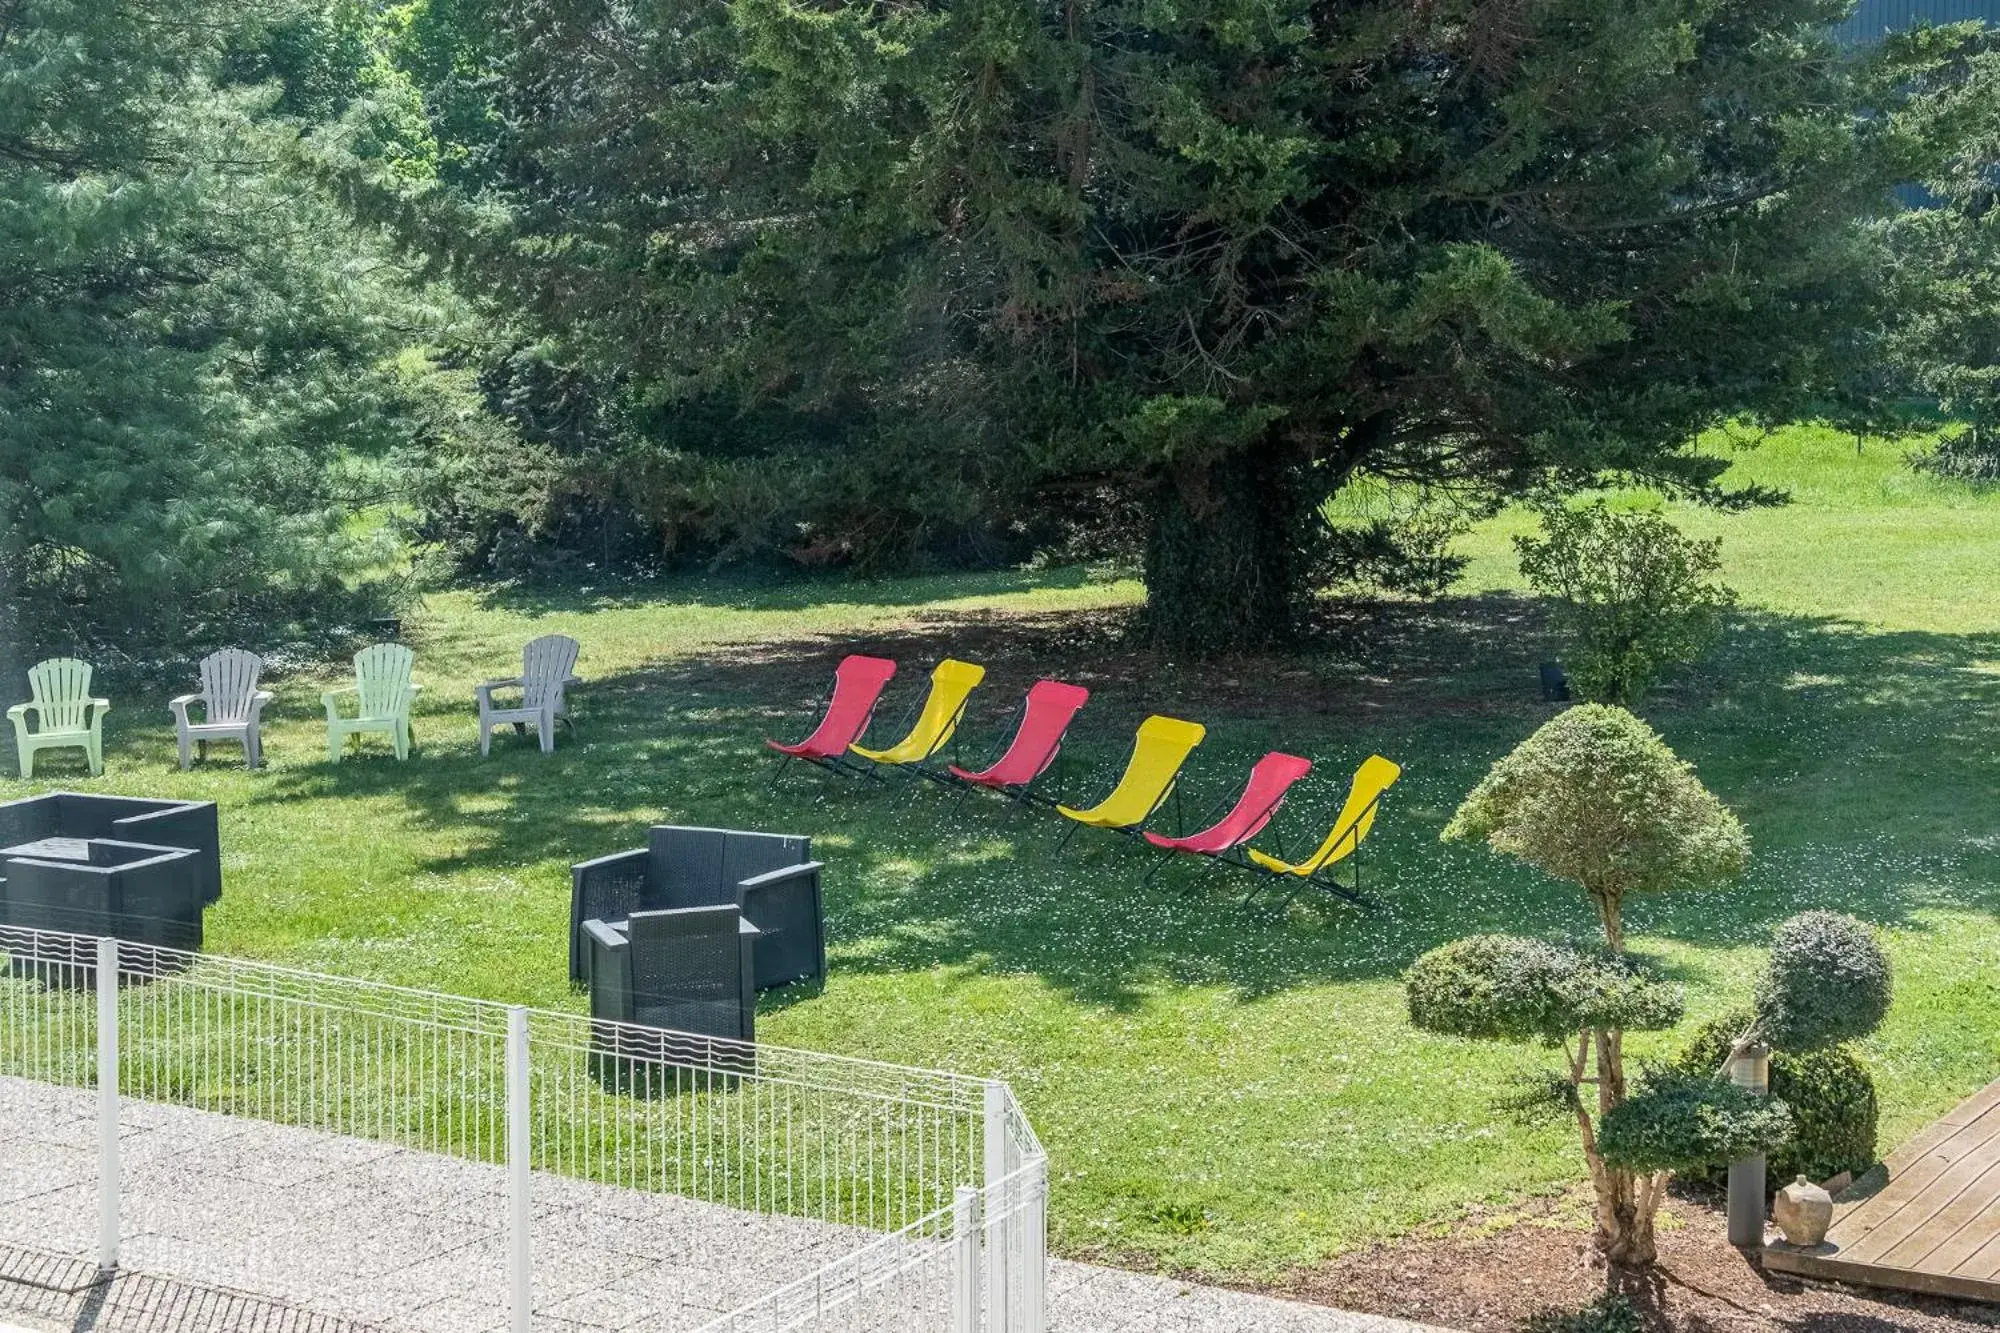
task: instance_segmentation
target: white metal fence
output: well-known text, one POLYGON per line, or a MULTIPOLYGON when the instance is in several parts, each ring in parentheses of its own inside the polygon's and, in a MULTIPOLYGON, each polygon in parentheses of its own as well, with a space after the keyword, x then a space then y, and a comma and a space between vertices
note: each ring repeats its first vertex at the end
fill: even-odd
POLYGON ((514 1333, 531 1329, 535 1289, 533 1172, 836 1226, 839 1258, 799 1274, 708 1326, 721 1333, 832 1329, 892 1333, 1042 1333, 1047 1163, 1033 1130, 1003 1082, 668 1032, 108 940, 0 927, 11 975, 0 979, 0 1074, 98 1092, 99 1262, 108 1269, 119 1257, 120 1101, 168 1104, 375 1141, 506 1168, 507 1304, 514 1333))
POLYGON ((706 1325, 699 1333, 868 1333, 873 1330, 919 1328, 975 1333, 990 1329, 1044 1329, 1046 1159, 1038 1157, 984 1189, 961 1187, 955 1203, 706 1325))

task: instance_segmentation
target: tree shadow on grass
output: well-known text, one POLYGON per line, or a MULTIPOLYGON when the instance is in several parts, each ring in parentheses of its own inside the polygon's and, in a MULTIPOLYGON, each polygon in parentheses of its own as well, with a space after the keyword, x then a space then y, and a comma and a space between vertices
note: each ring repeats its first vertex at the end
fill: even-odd
POLYGON ((1034 570, 1014 569, 863 580, 832 571, 816 576, 811 571, 787 570, 784 575, 761 578, 734 573, 692 578, 682 576, 650 581, 612 581, 596 586, 545 585, 532 583, 491 585, 480 589, 480 601, 487 607, 533 615, 574 614, 666 602, 740 611, 786 611, 833 605, 915 608, 946 600, 1079 588, 1102 581, 1080 566, 1034 570))
MULTIPOLYGON (((503 735, 483 763, 467 742, 437 744, 409 764, 354 763, 274 773, 257 800, 363 795, 401 802, 418 834, 449 830, 448 850, 421 861, 431 875, 522 870, 561 885, 568 863, 643 843, 646 824, 662 820, 810 833, 825 861, 833 973, 1029 973, 1082 1003, 1129 1010, 1154 986, 1226 986, 1250 1000, 1317 983, 1392 978, 1423 950, 1470 932, 1589 935, 1593 923, 1580 895, 1479 848, 1440 844, 1438 830, 1485 768, 1547 717, 1532 670, 1542 651, 1537 607, 1515 597, 1353 608, 1330 619, 1311 653, 1187 665, 1128 644, 1116 614, 942 614, 853 641, 766 643, 594 681, 578 695, 582 735, 547 758, 503 735), (1177 863, 1148 879, 1158 853, 1108 833, 1083 829, 1063 848, 1064 820, 902 779, 878 783, 795 768, 776 785, 763 737, 804 735, 818 691, 845 651, 877 652, 903 662, 874 736, 892 737, 939 656, 968 656, 991 669, 966 723, 965 758, 983 758, 1028 682, 1043 674, 1086 682, 1094 692, 1070 747, 1073 793, 1087 800, 1107 790, 1139 720, 1155 710, 1204 720, 1210 735, 1186 770, 1188 820, 1234 794, 1253 759, 1268 747, 1288 748, 1318 761, 1262 841, 1309 848, 1325 832, 1356 763, 1377 751, 1406 765, 1366 851, 1366 887, 1380 905, 1366 912, 1314 893, 1287 909, 1239 899, 1260 882, 1241 872, 1177 863)), ((1923 908, 1999 910, 1993 847, 1966 820, 1992 807, 2000 637, 1862 633, 1837 621, 1746 614, 1704 671, 1671 685, 1643 711, 1750 826, 1757 853, 1745 882, 1720 891, 1637 900, 1627 918, 1633 931, 1706 946, 1757 943, 1784 917, 1807 907, 1836 907, 1881 925, 1921 930, 1923 908)), ((547 967, 561 966, 562 942, 549 941, 547 967)))

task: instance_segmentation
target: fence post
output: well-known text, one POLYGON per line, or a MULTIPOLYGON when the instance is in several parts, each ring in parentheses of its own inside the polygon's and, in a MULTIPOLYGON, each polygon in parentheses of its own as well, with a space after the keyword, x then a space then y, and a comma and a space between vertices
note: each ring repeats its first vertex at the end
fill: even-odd
POLYGON ((1010 1200, 1002 1197, 999 1184, 1008 1176, 1008 1138, 1006 1120, 1007 1088, 996 1081, 985 1084, 984 1131, 985 1238, 987 1257, 987 1313, 989 1333, 1012 1333, 1010 1303, 1008 1226, 1011 1220, 1010 1200))
POLYGON ((1048 1195, 1048 1158, 1042 1155, 1036 1159, 1028 1184, 1027 1209, 1022 1221, 1024 1232, 1024 1255, 1022 1328, 1025 1333, 1045 1333, 1044 1287, 1047 1267, 1046 1246, 1046 1218, 1048 1195))
POLYGON ((514 1005, 508 1009, 505 1071, 506 1093, 506 1134, 509 1195, 508 1274, 509 1327, 512 1333, 530 1333, 532 1318, 532 1286, 530 1168, 530 1121, 528 1016, 526 1008, 514 1005))
POLYGON ((97 1005, 97 1064, 99 1152, 98 1183, 99 1227, 98 1268, 106 1273, 117 1266, 120 1241, 120 1207, 121 1179, 119 1135, 120 1073, 118 992, 118 941, 106 936, 97 941, 96 983, 97 1005))
POLYGON ((954 1333, 979 1333, 979 1192, 975 1187, 961 1186, 956 1190, 953 1229, 954 1261, 954 1333))

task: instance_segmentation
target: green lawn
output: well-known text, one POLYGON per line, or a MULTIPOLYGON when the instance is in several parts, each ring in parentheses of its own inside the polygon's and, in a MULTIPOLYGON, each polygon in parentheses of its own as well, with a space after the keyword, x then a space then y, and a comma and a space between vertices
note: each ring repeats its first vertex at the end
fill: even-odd
MULTIPOLYGON (((283 679, 260 775, 219 763, 178 775, 163 697, 121 697, 109 723, 111 772, 98 784, 53 759, 42 787, 79 786, 219 800, 230 888, 207 922, 210 949, 479 996, 578 1008, 564 980, 568 863, 639 843, 646 823, 666 819, 811 832, 828 864, 833 974, 823 993, 768 996, 759 1034, 769 1041, 1008 1077, 1054 1155, 1053 1240, 1061 1252, 1251 1278, 1451 1216, 1465 1205, 1560 1187, 1581 1174, 1570 1132, 1516 1125, 1492 1111, 1493 1097, 1534 1055, 1423 1037, 1405 1023, 1396 976, 1422 949, 1473 930, 1585 931, 1592 921, 1580 898, 1475 850, 1440 846, 1438 828, 1483 769, 1542 720, 1533 665, 1547 654, 1536 606, 1516 593, 1506 516, 1467 538, 1474 565, 1452 599, 1330 612, 1326 645, 1302 657, 1187 665, 1124 648, 1115 637, 1139 590, 1066 572, 762 588, 701 579, 633 595, 434 594, 410 623, 425 694, 415 757, 325 763, 315 675, 283 679), (1318 835, 1356 762, 1376 750, 1407 765, 1370 849, 1381 911, 1303 903, 1284 915, 1238 905, 1239 880, 1172 869, 1145 885, 1146 856, 1110 836, 1081 836, 1058 858, 1059 822, 972 801, 953 819, 948 795, 925 786, 836 782, 805 770, 769 792, 765 734, 799 735, 832 660, 856 647, 899 657, 898 706, 917 692, 931 659, 950 651, 993 667, 970 724, 984 738, 1037 674, 1065 674, 1095 691, 1079 723, 1082 758, 1115 762, 1139 718, 1158 710, 1205 720, 1211 733, 1189 769, 1194 808, 1233 791, 1253 756, 1274 745, 1303 751, 1323 766, 1279 820, 1292 844, 1318 835), (581 737, 547 760, 507 738, 481 763, 471 722, 471 682, 512 671, 522 640, 553 629, 584 641, 581 737)), ((1847 909, 1884 928, 1900 972, 1893 1020, 1869 1046, 1893 1141, 2000 1072, 2000 865, 1993 828, 2000 719, 2000 500, 1912 476, 1897 446, 1799 429, 1740 459, 1740 478, 1794 489, 1794 505, 1736 516, 1684 514, 1692 530, 1718 534, 1744 607, 1711 662, 1662 691, 1645 712, 1748 824, 1758 853, 1745 883, 1723 892, 1636 904, 1628 925, 1692 989, 1694 1019, 1740 1000, 1770 927, 1809 905, 1847 909)))

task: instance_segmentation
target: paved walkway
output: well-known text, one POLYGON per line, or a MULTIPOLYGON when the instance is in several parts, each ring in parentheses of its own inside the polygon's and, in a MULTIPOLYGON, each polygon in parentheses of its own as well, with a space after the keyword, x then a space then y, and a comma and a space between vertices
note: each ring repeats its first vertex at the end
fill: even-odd
MULTIPOLYGON (((122 1270, 108 1286, 93 1282, 96 1191, 94 1098, 86 1092, 0 1078, 0 1315, 63 1333, 487 1333, 504 1327, 504 1173, 498 1168, 379 1144, 172 1107, 128 1103, 120 1131, 125 1177, 122 1270)), ((534 1182, 537 1333, 683 1333, 866 1242, 871 1233, 537 1174, 534 1182)), ((1410 1333, 1416 1326, 1057 1260, 1048 1279, 1050 1333, 1410 1333)))

